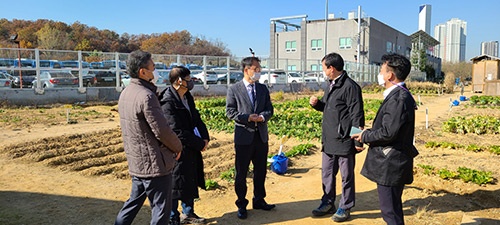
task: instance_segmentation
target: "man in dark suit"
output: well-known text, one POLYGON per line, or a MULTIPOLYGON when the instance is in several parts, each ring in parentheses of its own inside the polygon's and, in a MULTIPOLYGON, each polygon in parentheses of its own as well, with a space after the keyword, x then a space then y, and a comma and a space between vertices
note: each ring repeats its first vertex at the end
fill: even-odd
POLYGON ((413 158, 419 154, 413 144, 414 135, 416 103, 404 82, 410 71, 411 65, 409 60, 402 55, 394 54, 389 54, 382 57, 383 64, 378 75, 379 84, 384 86, 386 89, 383 94, 384 100, 379 109, 373 123, 373 127, 351 137, 357 140, 370 145, 361 174, 373 181, 377 183, 377 189, 379 197, 379 202, 383 218, 386 223, 392 225, 399 225, 404 224, 404 219, 401 196, 405 185, 413 182, 413 158))
POLYGON ((326 80, 328 78, 329 87, 327 87, 321 100, 314 96, 310 97, 310 105, 317 110, 323 112, 322 127, 322 183, 323 193, 320 206, 312 211, 313 216, 323 216, 329 214, 334 214, 332 220, 339 222, 347 221, 350 217, 350 210, 355 204, 355 176, 354 172, 355 162, 355 154, 363 149, 361 143, 355 143, 350 136, 351 127, 364 128, 364 116, 362 94, 360 86, 353 80, 348 75, 343 69, 344 65, 344 61, 340 55, 336 53, 330 53, 322 59, 323 72, 326 80), (336 196, 336 175, 340 169, 342 180, 342 195, 340 200, 338 209, 336 211, 334 204, 336 196))
POLYGON ((244 79, 229 87, 227 94, 226 105, 226 113, 227 117, 235 122, 234 142, 235 146, 235 167, 236 171, 235 184, 235 191, 237 195, 236 205, 238 208, 238 218, 243 219, 247 219, 247 212, 246 207, 248 203, 246 196, 247 191, 246 180, 250 162, 254 165, 254 173, 253 182, 254 186, 253 209, 272 210, 276 205, 266 203, 265 179, 267 171, 268 137, 268 132, 267 123, 273 115, 273 107, 270 98, 269 92, 266 86, 258 83, 261 69, 260 63, 260 59, 253 57, 247 57, 242 60, 241 65, 244 75, 244 79))

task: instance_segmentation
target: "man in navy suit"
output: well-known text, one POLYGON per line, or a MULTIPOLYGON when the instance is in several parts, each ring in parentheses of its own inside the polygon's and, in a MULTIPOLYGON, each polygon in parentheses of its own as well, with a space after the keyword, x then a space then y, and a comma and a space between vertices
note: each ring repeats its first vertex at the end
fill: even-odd
POLYGON ((409 60, 402 55, 394 54, 389 54, 382 57, 383 64, 378 75, 379 84, 384 86, 386 89, 383 94, 384 100, 379 109, 373 123, 373 127, 351 137, 361 142, 369 144, 369 149, 361 173, 363 175, 369 179, 377 183, 377 189, 379 197, 379 202, 383 218, 386 223, 392 225, 400 225, 404 224, 404 219, 401 196, 405 185, 413 182, 413 158, 419 154, 413 144, 414 135, 416 103, 404 82, 410 71, 411 65, 409 60))
POLYGON ((266 203, 265 179, 267 171, 268 139, 268 132, 267 123, 273 115, 273 107, 270 98, 269 92, 266 86, 258 83, 261 69, 260 63, 260 59, 253 57, 247 57, 242 60, 241 65, 244 76, 243 80, 236 83, 228 88, 226 103, 226 113, 227 117, 235 122, 234 142, 235 146, 235 167, 236 171, 235 184, 235 191, 237 195, 236 205, 238 208, 238 218, 243 219, 247 219, 247 212, 246 207, 249 202, 246 198, 247 189, 246 180, 250 162, 254 165, 254 175, 253 180, 254 190, 252 202, 253 209, 272 210, 276 205, 266 203))

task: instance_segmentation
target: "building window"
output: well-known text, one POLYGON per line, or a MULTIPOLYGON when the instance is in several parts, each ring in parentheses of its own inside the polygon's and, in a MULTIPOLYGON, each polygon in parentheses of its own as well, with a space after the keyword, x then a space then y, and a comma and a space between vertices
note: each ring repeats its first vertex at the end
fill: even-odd
POLYGON ((287 67, 288 71, 296 71, 296 65, 288 65, 287 67))
POLYGON ((391 52, 393 52, 393 46, 392 42, 387 41, 386 46, 386 51, 390 53, 391 52))
POLYGON ((311 71, 315 71, 319 70, 319 69, 318 65, 314 64, 312 64, 311 67, 311 71))
POLYGON ((286 41, 285 46, 285 51, 288 52, 295 52, 296 50, 296 41, 286 41))
POLYGON ((322 40, 323 39, 314 39, 312 40, 311 41, 311 50, 314 51, 322 50, 322 45, 323 47, 322 40))
POLYGON ((351 38, 340 38, 339 41, 339 48, 342 49, 351 49, 351 38))

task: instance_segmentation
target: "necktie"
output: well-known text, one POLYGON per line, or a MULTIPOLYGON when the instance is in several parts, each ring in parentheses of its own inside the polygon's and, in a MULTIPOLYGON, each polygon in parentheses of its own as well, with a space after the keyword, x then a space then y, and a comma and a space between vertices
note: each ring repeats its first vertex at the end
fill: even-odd
POLYGON ((252 95, 251 99, 253 106, 254 110, 255 109, 256 103, 256 97, 255 88, 254 84, 250 84, 251 90, 251 97, 252 95))

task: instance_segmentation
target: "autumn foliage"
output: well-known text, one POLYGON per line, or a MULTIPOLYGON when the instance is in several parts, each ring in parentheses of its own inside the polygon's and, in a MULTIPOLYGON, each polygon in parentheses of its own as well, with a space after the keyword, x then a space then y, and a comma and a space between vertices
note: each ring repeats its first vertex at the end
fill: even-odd
POLYGON ((18 47, 10 41, 10 36, 17 33, 21 48, 34 48, 56 50, 74 50, 91 51, 114 52, 122 52, 127 53, 135 50, 140 49, 156 54, 208 55, 219 56, 229 56, 230 53, 223 42, 207 40, 206 38, 193 36, 186 30, 169 33, 137 34, 132 34, 124 33, 120 35, 113 31, 107 29, 101 30, 95 27, 90 27, 77 21, 70 25, 66 23, 43 19, 32 21, 14 19, 10 21, 6 19, 0 19, 0 48, 9 48, 18 47))

